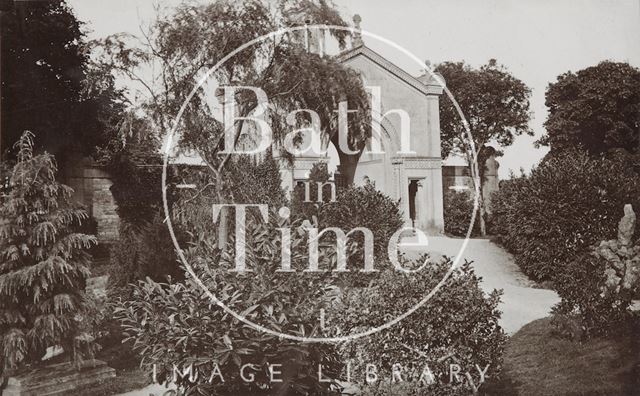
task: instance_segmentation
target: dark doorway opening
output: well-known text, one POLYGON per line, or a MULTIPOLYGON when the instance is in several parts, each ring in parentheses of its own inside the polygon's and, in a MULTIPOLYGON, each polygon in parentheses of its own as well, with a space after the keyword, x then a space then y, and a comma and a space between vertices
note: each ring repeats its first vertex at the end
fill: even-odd
POLYGON ((413 227, 415 227, 416 217, 417 219, 416 212, 416 199, 418 188, 418 179, 414 180, 410 180, 408 185, 409 191, 409 212, 411 221, 413 227))

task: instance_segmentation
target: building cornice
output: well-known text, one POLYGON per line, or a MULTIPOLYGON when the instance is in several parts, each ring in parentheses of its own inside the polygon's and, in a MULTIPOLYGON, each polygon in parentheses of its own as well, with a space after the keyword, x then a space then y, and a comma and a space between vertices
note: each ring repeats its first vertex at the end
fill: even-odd
POLYGON ((441 95, 443 91, 443 87, 439 83, 435 82, 432 84, 425 84, 416 78, 365 45, 363 44, 339 54, 336 58, 338 62, 345 63, 359 56, 363 56, 415 89, 424 95, 430 96, 433 95, 441 95))

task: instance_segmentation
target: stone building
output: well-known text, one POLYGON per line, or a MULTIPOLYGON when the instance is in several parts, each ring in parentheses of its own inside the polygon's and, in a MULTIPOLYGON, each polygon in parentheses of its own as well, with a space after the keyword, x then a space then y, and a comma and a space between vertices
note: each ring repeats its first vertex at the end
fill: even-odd
MULTIPOLYGON (((429 234, 440 234, 444 229, 443 213, 442 166, 439 119, 439 98, 443 91, 443 87, 428 74, 414 77, 368 47, 361 40, 357 45, 339 55, 337 60, 361 74, 365 86, 380 87, 381 111, 390 114, 382 120, 382 135, 380 139, 383 154, 373 154, 366 150, 361 156, 344 154, 334 142, 325 142, 326 146, 332 143, 339 158, 338 173, 358 186, 370 181, 375 187, 395 200, 399 200, 405 219, 405 225, 414 226, 429 234), (402 109, 409 115, 410 148, 415 154, 401 155, 401 132, 403 119, 397 114, 396 109, 402 109)), ((311 154, 296 157, 293 166, 284 168, 282 174, 284 188, 292 190, 296 183, 304 180, 314 163, 328 159, 311 154)), ((365 146, 371 149, 371 140, 365 146)))

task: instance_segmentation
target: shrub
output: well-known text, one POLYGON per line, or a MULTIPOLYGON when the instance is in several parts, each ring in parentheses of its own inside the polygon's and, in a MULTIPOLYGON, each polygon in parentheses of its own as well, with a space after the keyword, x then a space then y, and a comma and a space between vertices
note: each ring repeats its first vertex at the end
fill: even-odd
POLYGON ((26 131, 16 145, 19 150, 18 161, 11 171, 10 188, 0 207, 0 347, 3 352, 0 362, 0 372, 40 362, 48 347, 62 345, 66 352, 78 359, 82 354, 91 352, 91 341, 83 335, 82 313, 85 309, 84 291, 90 257, 86 250, 97 243, 95 237, 74 232, 88 217, 87 213, 71 202, 72 189, 56 181, 57 165, 51 154, 33 155, 33 135, 26 131))
POLYGON ((119 239, 111 248, 111 261, 115 270, 110 275, 110 282, 113 286, 122 287, 147 277, 159 281, 165 280, 169 276, 176 280, 184 278, 184 273, 179 265, 174 245, 163 217, 158 212, 150 222, 142 221, 135 225, 122 221, 120 226, 119 239))
MULTIPOLYGON (((357 227, 364 227, 372 231, 374 238, 374 253, 377 258, 386 257, 388 243, 391 237, 404 224, 397 202, 378 190, 370 183, 360 187, 350 186, 339 191, 335 202, 329 202, 320 206, 318 213, 318 221, 320 229, 328 227, 337 227, 342 229, 346 232, 357 227)), ((364 243, 363 236, 359 234, 354 238, 360 250, 364 243)))
POLYGON ((228 169, 224 173, 226 178, 225 183, 225 189, 232 194, 229 198, 231 202, 242 204, 268 204, 270 208, 278 209, 286 203, 285 193, 282 188, 282 183, 280 173, 280 168, 277 160, 273 158, 271 151, 268 151, 264 159, 259 162, 248 156, 241 156, 231 162, 228 169))
MULTIPOLYGON (((500 312, 498 308, 501 292, 495 290, 487 296, 479 286, 480 279, 475 275, 470 263, 466 262, 455 270, 439 291, 419 309, 392 327, 347 345, 345 349, 345 360, 350 360, 357 365, 359 361, 376 364, 378 372, 388 381, 386 385, 381 381, 367 388, 367 394, 400 394, 399 386, 393 390, 385 391, 393 366, 399 364, 402 368, 402 375, 405 394, 436 394, 467 395, 472 388, 468 379, 464 379, 460 382, 449 383, 449 364, 458 364, 462 369, 461 373, 469 372, 476 388, 481 382, 475 364, 483 369, 489 364, 486 376, 496 378, 501 371, 502 357, 506 338, 499 324, 500 312), (418 383, 427 363, 434 377, 431 384, 418 383)), ((442 278, 452 263, 448 259, 435 262, 418 272, 411 274, 401 274, 395 271, 384 271, 368 289, 349 289, 343 299, 344 310, 336 310, 341 331, 345 332, 377 326, 406 312, 431 291, 442 278)), ((363 386, 361 367, 352 369, 363 386)), ((422 264, 424 257, 415 263, 422 264)))
MULTIPOLYGON (((308 183, 309 181, 309 197, 311 202, 305 202, 305 185, 296 185, 292 191, 291 208, 291 212, 295 218, 313 221, 314 216, 317 218, 322 203, 317 202, 318 194, 318 182, 324 183, 330 181, 331 175, 329 174, 327 164, 323 162, 319 162, 314 164, 309 172, 308 183)), ((330 202, 332 195, 331 186, 327 185, 322 190, 323 203, 330 202)))
POLYGON ((521 175, 502 182, 499 191, 492 196, 492 232, 508 251, 514 254, 515 260, 525 274, 539 281, 548 280, 554 282, 561 276, 570 276, 573 270, 570 264, 587 251, 594 243, 610 238, 615 234, 621 208, 628 202, 640 208, 640 179, 622 158, 614 156, 592 158, 582 151, 573 151, 548 157, 537 168, 533 169, 530 176, 521 175))
MULTIPOLYGON (((162 199, 162 158, 157 152, 157 147, 151 142, 131 142, 124 147, 102 159, 106 163, 113 180, 111 191, 113 195, 120 221, 119 230, 119 239, 110 248, 110 262, 117 271, 111 274, 110 282, 119 288, 148 276, 156 280, 163 280, 168 275, 178 278, 182 277, 182 271, 178 265, 173 243, 166 226, 163 221, 165 217, 162 199)), ((168 168, 168 184, 174 177, 172 168, 168 168)), ((169 204, 174 200, 171 189, 167 189, 169 204)))
MULTIPOLYGON (((316 202, 317 196, 317 181, 324 182, 330 179, 326 169, 326 164, 315 164, 310 173, 311 191, 311 202, 304 202, 304 188, 296 187, 292 204, 292 211, 297 219, 305 219, 315 223, 319 230, 331 227, 337 227, 346 232, 358 227, 363 227, 372 231, 374 242, 374 254, 377 259, 386 259, 388 243, 391 237, 403 224, 403 219, 397 202, 375 188, 373 184, 366 184, 362 186, 349 186, 338 189, 335 201, 331 202, 329 198, 331 195, 329 190, 323 192, 324 202, 320 203, 316 202)), ((348 253, 348 261, 354 265, 362 265, 363 260, 364 238, 361 233, 355 233, 349 238, 348 253)), ((327 238, 332 241, 335 239, 327 238)))
MULTIPOLYGON (((310 394, 334 394, 337 387, 335 381, 342 367, 335 346, 330 344, 296 342, 260 332, 240 322, 217 306, 200 288, 191 277, 180 283, 159 284, 149 279, 137 283, 132 300, 123 302, 116 312, 135 348, 143 357, 143 366, 150 368, 155 365, 159 382, 171 380, 173 365, 183 369, 193 365, 194 370, 204 374, 196 378, 176 378, 181 391, 186 393, 242 395, 275 394, 299 395, 310 394), (238 375, 243 364, 254 364, 254 382, 246 382, 238 375), (281 364, 283 383, 270 382, 269 364, 281 364), (225 381, 208 381, 215 364, 218 364, 225 381), (323 376, 330 379, 328 383, 317 381, 319 363, 323 368, 323 376)), ((185 254, 197 273, 210 290, 214 290, 218 299, 232 310, 265 327, 300 336, 318 336, 317 317, 319 308, 327 304, 325 275, 298 277, 276 271, 280 266, 280 234, 275 228, 248 218, 246 251, 247 267, 253 271, 245 275, 227 271, 234 266, 233 248, 230 252, 220 252, 211 238, 212 233, 199 235, 185 254)), ((308 261, 308 256, 292 242, 292 266, 301 270, 308 261)), ((302 229, 293 229, 292 241, 299 240, 302 229)), ((320 262, 326 262, 324 254, 320 254, 320 262)))
MULTIPOLYGON (((453 190, 447 190, 444 195, 444 228, 446 233, 455 236, 463 237, 467 235, 471 222, 472 214, 474 210, 474 204, 473 200, 467 192, 460 192, 453 190)), ((479 220, 476 216, 470 236, 475 236, 479 235, 479 220)))
POLYGON ((640 245, 633 245, 636 217, 630 205, 625 206, 625 215, 619 223, 617 239, 602 242, 593 248, 590 254, 585 254, 570 263, 571 271, 564 274, 557 279, 556 288, 562 300, 554 309, 554 325, 559 332, 572 338, 584 338, 594 335, 606 335, 607 333, 625 331, 630 317, 630 306, 634 297, 640 288, 640 245))
POLYGON ((113 181, 111 192, 117 207, 119 218, 126 223, 134 225, 152 221, 153 217, 162 210, 162 187, 161 183, 162 171, 162 158, 158 151, 158 147, 148 142, 132 142, 117 151, 104 156, 101 161, 105 163, 108 171, 113 181))

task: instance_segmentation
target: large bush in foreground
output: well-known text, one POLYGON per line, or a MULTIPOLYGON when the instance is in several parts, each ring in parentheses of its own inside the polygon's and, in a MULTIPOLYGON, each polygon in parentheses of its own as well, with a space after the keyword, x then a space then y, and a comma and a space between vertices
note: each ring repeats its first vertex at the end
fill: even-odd
MULTIPOLYGON (((502 367, 502 355, 506 339, 499 322, 501 314, 498 308, 501 292, 495 290, 487 295, 480 287, 480 278, 476 276, 470 263, 466 262, 455 269, 439 291, 432 296, 422 307, 392 327, 346 345, 344 350, 346 360, 351 362, 355 381, 365 387, 370 395, 421 394, 437 394, 466 395, 481 387, 482 379, 475 365, 485 371, 485 379, 498 377, 502 367), (367 387, 363 371, 366 363, 375 364, 379 380, 367 387), (385 390, 390 383, 394 366, 401 369, 402 380, 408 383, 403 386, 396 385, 385 390), (450 363, 460 365, 460 381, 449 382, 450 363), (425 378, 424 373, 426 365, 434 377, 425 378)), ((451 259, 433 261, 418 272, 406 274, 393 270, 382 271, 379 278, 367 288, 346 291, 343 303, 346 307, 335 320, 340 324, 342 331, 364 330, 384 323, 408 311, 427 295, 443 277, 452 264, 451 259)), ((425 257, 414 263, 404 263, 407 268, 423 264, 425 257)))
POLYGON ((554 281, 564 274, 570 275, 572 270, 570 264, 579 256, 588 251, 594 243, 613 238, 624 204, 631 203, 636 208, 640 202, 640 178, 628 165, 623 156, 611 155, 593 158, 580 151, 571 151, 546 158, 537 168, 533 169, 530 176, 521 175, 502 182, 499 190, 492 198, 492 232, 503 245, 515 256, 516 262, 527 275, 538 281, 554 281))
MULTIPOLYGON (((143 357, 143 365, 149 369, 155 365, 158 381, 162 382, 175 380, 184 394, 258 395, 279 394, 293 395, 320 394, 335 394, 336 380, 342 368, 335 346, 331 344, 295 342, 258 331, 230 315, 217 306, 190 276, 184 282, 163 284, 147 279, 136 284, 132 300, 121 303, 116 312, 135 348, 143 357), (182 376, 173 377, 174 364, 182 372, 190 366, 200 374, 196 377, 182 376), (251 383, 240 378, 241 367, 246 364, 254 365, 244 373, 255 378, 251 383), (225 381, 216 376, 213 381, 209 381, 216 362, 225 381), (270 365, 276 365, 276 378, 282 378, 282 382, 270 381, 270 365), (318 382, 318 367, 321 363, 328 382, 318 382)), ((281 236, 275 228, 263 222, 257 223, 250 216, 246 237, 246 266, 252 272, 242 273, 232 272, 234 264, 233 248, 220 252, 212 236, 214 232, 199 234, 185 253, 196 274, 221 302, 234 311, 252 321, 272 330, 299 336, 320 336, 317 316, 320 308, 328 304, 326 274, 308 274, 279 272, 281 236)), ((295 227, 292 231, 291 267, 300 270, 307 267, 308 255, 298 246, 303 230, 295 227)), ((326 266, 327 260, 324 254, 320 254, 320 262, 326 266)), ((278 226, 286 226, 285 220, 280 220, 278 226)))
POLYGON ((62 345, 67 353, 79 358, 82 352, 90 352, 88 339, 82 336, 82 325, 80 321, 85 308, 84 291, 90 257, 86 250, 97 243, 95 237, 75 232, 88 217, 87 213, 71 202, 72 189, 56 181, 57 165, 51 154, 33 155, 32 133, 25 132, 18 143, 18 161, 11 171, 9 191, 0 204, 0 348, 3 352, 0 359, 0 372, 28 364, 38 364, 49 346, 62 345))

